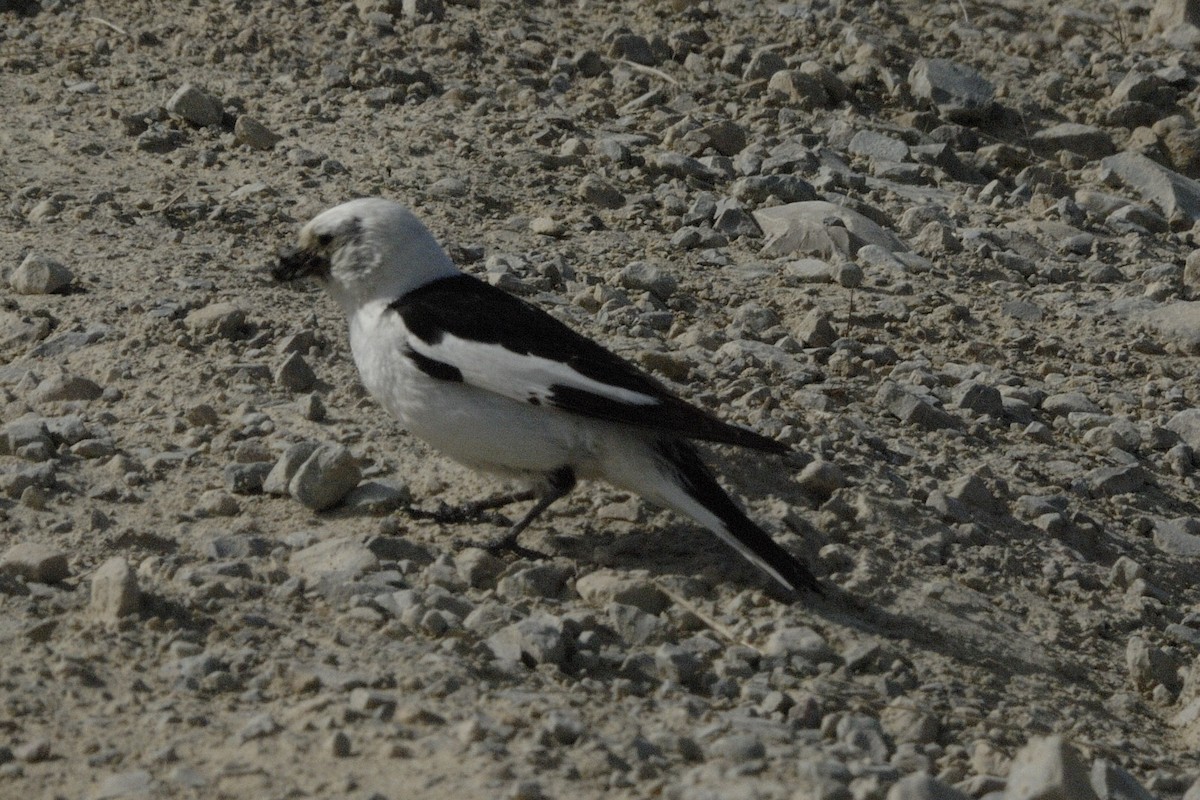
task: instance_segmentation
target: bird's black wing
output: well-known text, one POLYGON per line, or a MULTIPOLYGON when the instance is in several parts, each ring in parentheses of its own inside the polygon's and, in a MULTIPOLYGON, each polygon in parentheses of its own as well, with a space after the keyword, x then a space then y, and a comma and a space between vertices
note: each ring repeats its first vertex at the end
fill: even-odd
POLYGON ((405 352, 421 370, 436 378, 459 381, 536 405, 546 405, 583 416, 645 428, 681 437, 728 443, 774 453, 788 452, 787 446, 743 428, 733 426, 678 398, 651 376, 537 308, 472 276, 464 275, 435 280, 401 297, 389 306, 400 316, 409 336, 405 352))

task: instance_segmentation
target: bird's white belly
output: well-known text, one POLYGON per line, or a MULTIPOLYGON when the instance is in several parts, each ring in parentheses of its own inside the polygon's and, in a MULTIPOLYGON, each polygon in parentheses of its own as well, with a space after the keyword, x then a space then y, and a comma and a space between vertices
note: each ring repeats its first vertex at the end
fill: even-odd
POLYGON ((387 316, 351 320, 351 348, 363 383, 374 398, 412 433, 454 460, 471 467, 512 476, 546 473, 568 464, 582 475, 591 472, 597 446, 594 428, 583 424, 578 418, 555 409, 535 406, 465 384, 434 378, 419 370, 403 352, 403 329, 390 323, 387 316))

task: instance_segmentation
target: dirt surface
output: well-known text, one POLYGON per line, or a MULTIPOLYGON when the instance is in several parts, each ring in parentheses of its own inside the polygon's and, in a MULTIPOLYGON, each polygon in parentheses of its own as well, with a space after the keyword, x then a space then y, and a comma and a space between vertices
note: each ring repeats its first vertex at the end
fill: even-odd
POLYGON ((0 286, 0 797, 707 798, 1200 798, 1200 257, 1192 258, 1200 209, 1196 29, 1138 3, 1053 12, 1040 3, 461 2, 47 2, 0 2, 0 286), (439 523, 429 513, 503 488, 442 459, 384 415, 357 382, 341 313, 320 290, 275 286, 263 270, 315 212, 370 194, 401 200, 422 217, 462 267, 534 302, 668 381, 682 396, 796 448, 783 459, 711 447, 708 457, 758 521, 815 567, 829 596, 788 605, 770 598, 763 579, 696 526, 603 486, 583 485, 526 534, 545 559, 497 558, 462 543, 494 536, 502 519, 439 523), (311 492, 287 476, 302 463, 311 492))

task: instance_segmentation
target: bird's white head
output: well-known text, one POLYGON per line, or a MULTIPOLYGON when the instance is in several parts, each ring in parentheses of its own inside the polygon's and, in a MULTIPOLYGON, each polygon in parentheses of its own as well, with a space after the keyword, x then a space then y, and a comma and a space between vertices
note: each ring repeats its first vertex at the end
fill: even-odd
POLYGON ((379 300, 390 302, 433 280, 460 274, 428 229, 409 210, 395 202, 380 198, 365 198, 353 200, 326 210, 307 223, 300 232, 298 247, 282 253, 271 274, 278 280, 285 281, 310 276, 322 281, 349 316, 366 303, 379 300))

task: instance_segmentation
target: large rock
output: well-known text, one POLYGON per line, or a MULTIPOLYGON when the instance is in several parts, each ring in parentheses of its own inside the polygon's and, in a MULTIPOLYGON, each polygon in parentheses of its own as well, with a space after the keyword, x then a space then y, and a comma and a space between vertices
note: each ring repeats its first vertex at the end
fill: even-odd
POLYGON ((1088 772, 1078 752, 1059 735, 1032 740, 1016 754, 1008 778, 1008 782, 1003 796, 1004 800, 1099 800, 1091 784, 1088 772))
POLYGON ((752 213, 767 240, 762 252, 772 256, 802 253, 828 258, 838 255, 852 257, 865 245, 875 244, 891 252, 907 252, 910 248, 896 236, 858 212, 826 201, 814 200, 758 209, 752 213))
POLYGON ((104 562, 93 575, 91 584, 90 605, 91 612, 101 621, 114 622, 127 615, 136 612, 142 599, 136 575, 124 557, 115 556, 104 562))
POLYGON ((1104 158, 1101 163, 1105 178, 1108 182, 1125 187, 1138 193, 1145 201, 1155 204, 1172 222, 1189 226, 1200 218, 1200 183, 1168 168, 1139 153, 1126 151, 1104 158))
POLYGON ((1102 158, 1116 152, 1111 136, 1101 128, 1079 123, 1061 123, 1036 133, 1031 140, 1032 148, 1043 156, 1050 156, 1060 150, 1067 150, 1084 156, 1091 160, 1102 158))
POLYGON ((1177 413, 1166 423, 1165 427, 1177 435, 1196 453, 1200 453, 1200 408, 1190 408, 1177 413))
POLYGON ((185 82, 167 102, 166 108, 169 113, 195 125, 203 127, 220 125, 223 117, 223 109, 220 101, 192 84, 185 82))
POLYGON ((994 111, 995 87, 977 71, 970 67, 947 59, 922 59, 917 61, 910 71, 908 78, 913 94, 918 98, 930 101, 942 116, 951 121, 962 123, 975 123, 988 118, 994 111))
POLYGON ((1200 300, 1169 303, 1146 313, 1145 318, 1158 332, 1163 339, 1173 343, 1182 351, 1190 355, 1200 355, 1200 300))
POLYGON ((59 293, 68 290, 73 280, 73 274, 68 268, 53 258, 30 252, 9 277, 10 286, 15 293, 25 295, 39 295, 59 293))
POLYGON ((288 484, 289 493, 305 506, 315 511, 325 510, 336 505, 357 486, 361 476, 361 470, 349 450, 341 445, 328 444, 319 446, 299 468, 288 484))

